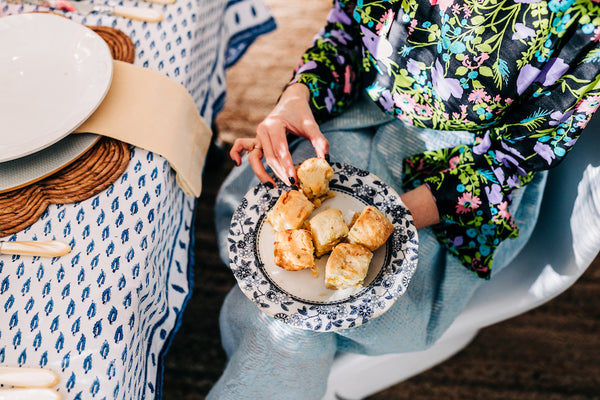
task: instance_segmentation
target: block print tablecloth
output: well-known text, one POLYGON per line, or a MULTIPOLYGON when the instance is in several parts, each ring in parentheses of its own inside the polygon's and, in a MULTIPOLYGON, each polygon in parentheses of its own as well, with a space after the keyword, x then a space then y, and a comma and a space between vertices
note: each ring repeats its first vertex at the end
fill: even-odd
MULTIPOLYGON (((49 207, 40 219, 27 229, 0 240, 61 240, 70 244, 74 250, 68 255, 57 259, 24 257, 0 256, 0 365, 46 367, 58 372, 61 380, 56 389, 66 399, 160 399, 162 358, 175 332, 191 290, 191 253, 195 199, 184 194, 176 184, 175 175, 165 159, 139 148, 132 148, 131 160, 125 172, 110 188, 83 202, 49 207)), ((166 18, 158 25, 108 16, 68 14, 72 19, 87 25, 114 26, 129 35, 136 45, 136 65, 160 71, 185 86, 192 95, 201 114, 210 125, 223 104, 225 93, 225 68, 233 64, 256 37, 274 28, 274 22, 267 7, 259 0, 224 1, 179 0, 172 6, 159 6, 166 18)), ((2 15, 33 11, 36 7, 0 3, 2 15)), ((150 3, 139 2, 140 7, 150 3)))

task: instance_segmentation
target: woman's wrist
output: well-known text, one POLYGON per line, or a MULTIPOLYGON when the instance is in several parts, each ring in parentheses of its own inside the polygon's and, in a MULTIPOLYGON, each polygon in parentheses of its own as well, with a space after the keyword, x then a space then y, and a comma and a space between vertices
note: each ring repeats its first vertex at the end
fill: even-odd
POLYGON ((280 100, 283 98, 291 98, 289 97, 302 98, 308 102, 310 98, 310 93, 309 89, 305 84, 301 83, 293 83, 286 87, 280 98, 280 100))
POLYGON ((425 185, 422 185, 414 189, 405 193, 400 196, 403 202, 410 211, 417 229, 419 229, 439 223, 440 218, 436 202, 434 197, 429 188, 425 185))

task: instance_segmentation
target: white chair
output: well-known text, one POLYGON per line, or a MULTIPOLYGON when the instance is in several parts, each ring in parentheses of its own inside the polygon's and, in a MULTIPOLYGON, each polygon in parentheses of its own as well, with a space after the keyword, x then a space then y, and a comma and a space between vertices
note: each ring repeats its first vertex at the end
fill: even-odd
POLYGON ((539 220, 530 241, 512 264, 493 277, 491 281, 476 292, 464 311, 437 342, 427 350, 418 352, 377 356, 368 356, 352 354, 340 354, 335 359, 328 383, 328 391, 323 400, 343 399, 348 400, 361 399, 414 376, 446 360, 468 345, 475 337, 480 329, 526 312, 547 302, 562 293, 576 282, 594 260, 600 250, 600 165, 600 115, 593 118, 573 150, 561 165, 550 171, 539 220))

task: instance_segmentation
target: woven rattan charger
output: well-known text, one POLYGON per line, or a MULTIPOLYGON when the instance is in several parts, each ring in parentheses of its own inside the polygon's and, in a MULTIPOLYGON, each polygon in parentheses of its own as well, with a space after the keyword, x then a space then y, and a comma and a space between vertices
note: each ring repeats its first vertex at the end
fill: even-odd
MULTIPOLYGON (((0 194, 0 237, 7 236, 25 229, 39 219, 50 204, 66 204, 82 201, 96 195, 110 186, 126 170, 130 157, 129 145, 114 139, 102 137, 92 148, 54 174, 30 185, 0 194)), ((133 63, 135 55, 134 44, 128 36, 116 28, 100 26, 88 26, 106 41, 115 60, 133 63)))

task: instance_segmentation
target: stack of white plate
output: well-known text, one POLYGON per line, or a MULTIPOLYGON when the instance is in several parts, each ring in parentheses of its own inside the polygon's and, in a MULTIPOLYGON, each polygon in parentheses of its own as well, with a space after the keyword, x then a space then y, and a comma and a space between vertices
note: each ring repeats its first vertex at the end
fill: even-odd
POLYGON ((99 136, 92 134, 70 134, 90 117, 105 98, 112 80, 113 62, 109 47, 99 35, 82 25, 61 16, 45 13, 30 13, 0 17, 0 112, 0 192, 5 192, 30 184, 50 175, 76 159, 97 142, 99 136))

